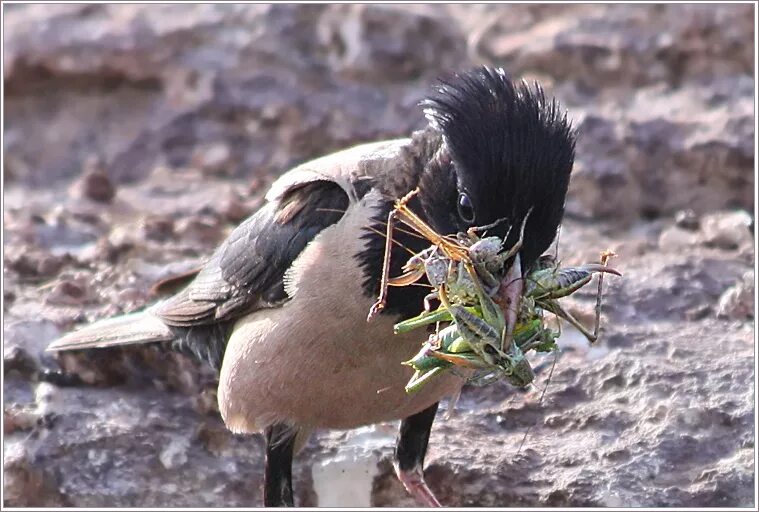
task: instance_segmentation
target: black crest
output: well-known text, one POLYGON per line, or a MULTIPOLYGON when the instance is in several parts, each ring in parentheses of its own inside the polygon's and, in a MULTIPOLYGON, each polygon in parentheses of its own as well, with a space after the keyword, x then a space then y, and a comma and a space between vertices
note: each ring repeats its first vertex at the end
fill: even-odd
POLYGON ((502 237, 510 226, 514 226, 506 244, 512 245, 517 239, 522 219, 531 210, 526 227, 522 255, 523 263, 528 265, 549 247, 561 222, 570 175, 573 164, 575 143, 573 129, 555 99, 547 100, 539 84, 513 83, 501 69, 483 67, 440 82, 422 105, 430 124, 441 133, 456 172, 458 190, 468 192, 477 213, 475 225, 484 225, 502 218, 508 220, 494 231, 502 237))

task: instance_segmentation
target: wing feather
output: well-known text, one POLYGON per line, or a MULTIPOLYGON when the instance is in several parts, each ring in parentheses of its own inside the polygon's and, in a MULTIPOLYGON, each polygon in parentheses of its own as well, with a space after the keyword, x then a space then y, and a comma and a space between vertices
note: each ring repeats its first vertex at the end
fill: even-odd
POLYGON ((283 282, 285 272, 309 242, 322 230, 340 220, 349 203, 348 195, 337 183, 321 180, 298 185, 275 201, 270 201, 233 231, 185 290, 158 305, 152 312, 169 325, 183 327, 201 325, 234 319, 245 313, 269 304, 287 300, 283 282))

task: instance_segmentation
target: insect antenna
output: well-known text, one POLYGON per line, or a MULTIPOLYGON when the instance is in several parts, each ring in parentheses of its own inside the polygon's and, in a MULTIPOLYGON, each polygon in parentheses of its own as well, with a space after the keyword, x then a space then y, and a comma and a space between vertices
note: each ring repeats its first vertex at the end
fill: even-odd
MULTIPOLYGON (((420 239, 426 240, 426 238, 416 232, 407 230, 399 226, 395 226, 394 229, 403 233, 416 237, 420 239)), ((334 209, 330 208, 318 208, 314 211, 330 212, 339 213, 345 213, 345 210, 334 209)), ((387 225, 386 221, 380 221, 383 225, 387 225)))
MULTIPOLYGON (((472 227, 468 229, 469 232, 474 233, 484 232, 495 227, 499 224, 506 221, 508 219, 505 217, 503 217, 487 225, 479 226, 472 227)), ((508 237, 508 232, 507 235, 508 237)))
MULTIPOLYGON (((548 378, 546 384, 543 389, 541 395, 539 399, 538 406, 541 406, 546 393, 549 386, 551 382, 554 371, 559 356, 559 352, 558 347, 553 349, 554 355, 554 359, 550 369, 548 378)), ((531 424, 525 432, 521 441, 518 448, 517 454, 519 454, 527 438, 535 423, 531 424)))
MULTIPOLYGON (((422 240, 427 240, 427 238, 416 232, 407 230, 401 227, 396 225, 395 227, 394 225, 394 230, 396 230, 402 233, 404 233, 422 240)), ((384 222, 383 225, 386 225, 386 222, 384 222)))
MULTIPOLYGON (((391 242, 406 250, 409 254, 413 255, 417 254, 415 252, 397 240, 392 237, 391 242)), ((386 234, 376 229, 371 226, 366 226, 366 230, 367 229, 383 237, 387 238, 386 234)))
POLYGON ((423 287, 427 288, 434 289, 435 287, 427 283, 423 283, 416 282, 407 284, 403 285, 405 286, 416 286, 423 287))
POLYGON ((560 238, 562 230, 562 225, 560 224, 557 230, 557 232, 556 236, 554 240, 554 257, 555 261, 558 261, 559 245, 560 238))
POLYGON ((316 208, 315 211, 328 212, 340 213, 344 213, 347 211, 345 210, 336 209, 330 208, 316 208))
MULTIPOLYGON (((394 231, 399 231, 403 233, 423 240, 427 240, 427 238, 423 236, 419 233, 415 231, 411 231, 403 228, 399 226, 395 225, 393 228, 394 231)), ((317 209, 317 211, 321 210, 322 211, 329 211, 340 212, 340 210, 324 209, 317 209)), ((382 225, 387 226, 387 221, 378 220, 382 225)))

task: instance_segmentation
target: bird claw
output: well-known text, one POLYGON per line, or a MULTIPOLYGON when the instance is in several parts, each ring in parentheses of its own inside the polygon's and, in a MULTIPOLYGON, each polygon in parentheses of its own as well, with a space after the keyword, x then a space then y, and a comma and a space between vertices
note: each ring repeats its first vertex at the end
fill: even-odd
POLYGON ((412 497, 419 503, 426 507, 443 507, 425 482, 421 467, 419 466, 409 471, 401 470, 396 466, 396 473, 398 478, 412 497))

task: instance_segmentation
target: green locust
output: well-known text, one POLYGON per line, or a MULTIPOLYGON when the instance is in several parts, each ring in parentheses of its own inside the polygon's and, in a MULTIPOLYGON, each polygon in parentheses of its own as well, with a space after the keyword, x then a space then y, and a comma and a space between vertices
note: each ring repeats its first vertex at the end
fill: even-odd
MULTIPOLYGON (((442 306, 435 311, 425 312, 418 316, 396 324, 394 332, 404 332, 437 322, 452 322, 448 326, 432 335, 415 357, 403 363, 414 368, 415 372, 406 387, 407 392, 416 391, 433 377, 454 365, 460 367, 477 370, 476 374, 487 373, 504 377, 516 386, 523 387, 531 383, 534 378, 534 374, 530 365, 517 343, 513 342, 507 351, 501 351, 501 341, 506 327, 501 310, 480 287, 475 286, 479 303, 475 306, 465 306, 450 303, 448 290, 441 288, 437 294, 442 306)), ((462 298, 455 295, 456 300, 462 298)))
POLYGON ((459 239, 468 251, 471 261, 449 259, 440 251, 438 246, 433 246, 413 256, 404 267, 407 275, 417 279, 425 274, 436 291, 425 298, 425 312, 418 316, 395 325, 396 334, 434 323, 453 322, 449 326, 433 335, 414 358, 404 363, 415 368, 415 373, 406 388, 410 393, 419 388, 431 378, 453 365, 497 374, 505 377, 515 385, 522 387, 531 383, 534 377, 530 364, 517 344, 513 343, 504 351, 502 341, 507 328, 502 311, 485 290, 480 280, 481 275, 492 294, 500 284, 494 273, 501 270, 507 260, 513 257, 518 258, 522 237, 509 251, 501 252, 502 242, 498 237, 479 238, 472 229, 467 235, 460 234, 459 239), (434 297, 442 303, 436 311, 430 311, 430 301, 434 297), (475 277, 470 271, 471 266, 475 271, 475 277))
POLYGON ((574 267, 561 268, 555 260, 549 256, 544 256, 540 259, 536 269, 525 278, 524 294, 522 300, 528 312, 525 316, 533 316, 532 311, 536 307, 549 312, 567 321, 587 338, 590 343, 595 343, 598 339, 600 324, 603 274, 607 272, 621 277, 621 272, 607 266, 608 259, 616 254, 608 250, 601 253, 601 264, 592 263, 574 267), (568 296, 589 283, 595 273, 599 273, 598 288, 596 296, 596 316, 593 333, 584 327, 579 321, 558 303, 558 299, 568 296))
MULTIPOLYGON (((517 387, 529 385, 534 377, 531 366, 524 355, 529 351, 550 352, 557 350, 556 340, 561 332, 544 327, 543 312, 548 311, 580 327, 580 331, 592 341, 597 340, 598 322, 592 334, 558 304, 558 299, 570 295, 588 283, 594 273, 606 272, 621 275, 617 271, 605 266, 609 255, 602 256, 602 264, 589 264, 576 267, 561 268, 549 257, 541 257, 540 264, 525 278, 524 295, 520 303, 520 310, 509 349, 505 354, 497 349, 497 333, 504 325, 502 313, 487 294, 478 293, 478 306, 461 306, 451 304, 447 298, 450 294, 460 301, 461 296, 455 287, 440 296, 442 306, 434 311, 428 311, 395 325, 395 333, 405 332, 434 323, 454 322, 431 337, 415 357, 404 363, 415 368, 415 373, 407 386, 407 391, 414 392, 433 377, 455 365, 476 370, 469 380, 472 385, 485 385, 504 378, 517 387)), ((600 285, 596 313, 600 316, 600 285)))

